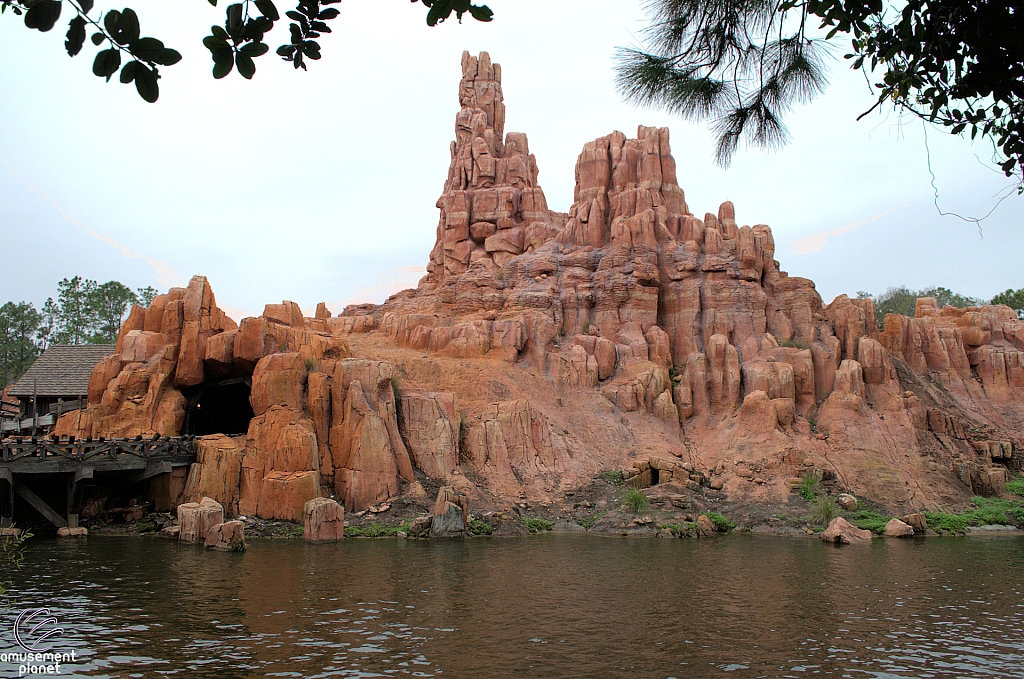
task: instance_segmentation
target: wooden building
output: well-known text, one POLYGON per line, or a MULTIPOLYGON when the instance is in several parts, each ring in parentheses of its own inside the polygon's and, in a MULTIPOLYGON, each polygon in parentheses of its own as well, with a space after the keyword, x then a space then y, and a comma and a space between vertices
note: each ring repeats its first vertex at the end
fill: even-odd
POLYGON ((23 435, 27 433, 44 433, 50 429, 62 413, 87 406, 88 385, 94 367, 103 358, 114 353, 115 344, 86 344, 82 345, 55 345, 46 349, 20 379, 6 389, 9 396, 18 399, 20 406, 19 418, 3 421, 3 435, 23 435))

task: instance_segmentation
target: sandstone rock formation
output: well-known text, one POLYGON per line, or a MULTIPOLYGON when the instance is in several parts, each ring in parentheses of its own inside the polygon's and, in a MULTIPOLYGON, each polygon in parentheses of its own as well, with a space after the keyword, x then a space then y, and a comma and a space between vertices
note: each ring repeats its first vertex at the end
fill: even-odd
POLYGON ((224 514, 223 507, 217 502, 209 498, 204 498, 198 503, 185 503, 177 506, 177 517, 180 528, 179 539, 184 542, 196 542, 205 541, 211 528, 224 523, 224 514))
POLYGON ((915 529, 911 526, 901 520, 893 517, 886 525, 884 531, 884 535, 887 537, 912 537, 915 533, 915 529))
POLYGON ((208 530, 205 536, 205 547, 225 551, 245 551, 244 524, 240 521, 234 520, 213 525, 208 530))
POLYGON ((437 538, 455 538, 467 536, 468 516, 468 505, 466 499, 452 487, 444 486, 439 489, 432 516, 429 536, 437 538))
POLYGON ((320 497, 305 502, 303 513, 304 525, 304 540, 312 542, 320 542, 337 541, 344 538, 344 508, 332 499, 320 497))
POLYGON ((849 523, 845 518, 839 517, 832 520, 828 527, 821 533, 821 541, 837 544, 851 544, 868 541, 872 540, 872 535, 870 531, 857 528, 849 523))
MULTIPOLYGON (((89 385, 89 408, 62 416, 55 433, 89 437, 203 433, 184 499, 213 498, 227 513, 299 521, 309 500, 336 497, 350 513, 362 511, 408 492, 422 493, 420 479, 447 486, 473 501, 543 500, 587 482, 601 470, 634 469, 644 483, 676 481, 690 488, 758 502, 788 498, 792 479, 813 471, 859 497, 885 504, 900 514, 962 505, 973 494, 999 495, 1010 469, 1020 469, 1024 427, 1024 325, 1007 306, 938 309, 933 299, 919 299, 915 318, 888 315, 880 332, 872 301, 841 296, 825 305, 811 282, 780 271, 770 227, 744 224, 729 200, 698 217, 680 187, 667 129, 639 127, 635 139, 617 132, 585 144, 576 166, 574 201, 567 214, 549 210, 525 134, 505 133, 500 67, 485 54, 463 57, 451 166, 437 205, 441 214, 426 274, 417 288, 400 292, 381 305, 353 305, 334 318, 323 303, 307 318, 293 301, 267 305, 261 316, 234 322, 221 311, 203 276, 133 309, 119 334, 116 353, 97 365, 89 385), (204 398, 242 388, 252 417, 235 432, 218 428, 198 410, 221 401, 204 398)), ((182 538, 202 535, 182 524, 182 538)))

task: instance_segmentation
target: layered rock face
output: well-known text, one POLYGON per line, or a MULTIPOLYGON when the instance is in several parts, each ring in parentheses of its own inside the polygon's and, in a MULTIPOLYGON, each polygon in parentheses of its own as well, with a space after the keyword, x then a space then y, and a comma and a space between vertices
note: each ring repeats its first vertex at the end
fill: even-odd
POLYGON ((505 132, 500 68, 485 54, 463 57, 452 161, 441 199, 437 237, 423 281, 380 305, 357 305, 333 318, 322 303, 309 319, 291 302, 267 306, 262 316, 234 323, 219 310, 203 277, 133 310, 118 338, 118 351, 94 371, 88 410, 63 417, 57 432, 81 435, 176 434, 187 430, 202 390, 233 380, 248 380, 253 416, 245 436, 204 438, 188 481, 185 499, 214 498, 231 512, 300 521, 306 501, 331 496, 355 513, 406 492, 423 494, 419 480, 436 480, 472 502, 543 498, 584 483, 600 470, 632 468, 638 460, 677 459, 652 468, 706 492, 771 502, 789 495, 792 478, 812 472, 834 478, 851 492, 906 511, 953 506, 976 493, 999 494, 1008 468, 1019 468, 1024 419, 1024 326, 1007 307, 937 309, 933 300, 919 300, 916 317, 888 316, 880 333, 871 300, 839 297, 826 306, 810 281, 781 272, 768 225, 742 225, 730 201, 698 218, 679 187, 667 129, 639 127, 635 140, 617 132, 586 144, 577 162, 574 201, 568 215, 549 211, 525 135, 505 132))

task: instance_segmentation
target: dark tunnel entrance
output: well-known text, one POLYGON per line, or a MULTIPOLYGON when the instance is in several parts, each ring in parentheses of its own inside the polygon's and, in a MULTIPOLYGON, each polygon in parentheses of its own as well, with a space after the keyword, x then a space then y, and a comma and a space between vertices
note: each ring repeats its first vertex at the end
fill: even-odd
POLYGON ((251 384, 247 378, 234 378, 212 383, 205 383, 185 392, 187 406, 183 434, 200 436, 214 434, 223 434, 231 436, 247 433, 250 421, 255 416, 250 401, 251 384))

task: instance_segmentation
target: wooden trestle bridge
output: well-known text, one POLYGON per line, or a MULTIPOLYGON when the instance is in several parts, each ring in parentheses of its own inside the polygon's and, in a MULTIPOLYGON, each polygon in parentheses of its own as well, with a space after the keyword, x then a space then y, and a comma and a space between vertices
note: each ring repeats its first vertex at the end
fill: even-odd
POLYGON ((45 438, 13 438, 0 441, 0 481, 0 490, 6 491, 0 505, 0 526, 10 526, 14 516, 14 495, 19 496, 57 527, 77 527, 83 487, 98 475, 105 485, 126 486, 170 472, 175 467, 187 466, 195 460, 195 437, 137 437, 133 439, 93 437, 82 439, 54 436, 45 438), (37 490, 45 486, 51 497, 58 486, 67 502, 60 512, 52 507, 26 484, 30 479, 37 490))

